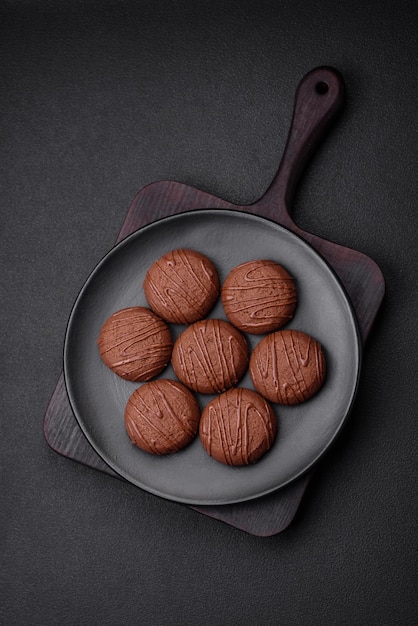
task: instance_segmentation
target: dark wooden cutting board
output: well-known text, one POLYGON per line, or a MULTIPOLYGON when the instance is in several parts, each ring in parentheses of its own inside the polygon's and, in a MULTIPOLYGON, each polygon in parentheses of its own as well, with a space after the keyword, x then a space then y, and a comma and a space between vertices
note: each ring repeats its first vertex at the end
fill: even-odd
MULTIPOLYGON (((332 68, 320 67, 309 72, 301 81, 296 92, 294 112, 287 143, 277 174, 266 193, 256 202, 250 205, 237 205, 182 183, 171 181, 158 181, 143 188, 134 198, 117 239, 117 243, 139 228, 163 217, 197 209, 220 208, 253 213, 277 222, 300 236, 325 258, 340 278, 354 307, 363 344, 367 339, 384 295, 384 279, 377 264, 364 254, 328 241, 300 229, 291 218, 290 210, 297 183, 307 161, 340 110, 344 99, 344 83, 338 72, 332 68)), ((312 475, 312 471, 282 489, 262 498, 237 504, 218 506, 189 507, 257 536, 267 536, 279 533, 287 527, 293 519, 312 475)), ((60 454, 113 476, 117 476, 101 459, 86 440, 73 414, 66 392, 62 373, 46 410, 44 421, 45 438, 52 449, 60 454)))

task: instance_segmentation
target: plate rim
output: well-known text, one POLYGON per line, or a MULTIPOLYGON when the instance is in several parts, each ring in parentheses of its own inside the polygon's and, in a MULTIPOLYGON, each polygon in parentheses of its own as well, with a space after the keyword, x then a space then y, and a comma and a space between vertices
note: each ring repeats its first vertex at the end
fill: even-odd
POLYGON ((346 288, 338 274, 322 253, 300 235, 284 225, 269 218, 240 209, 228 208, 206 208, 183 211, 159 218, 140 227, 119 241, 103 255, 88 275, 77 295, 70 312, 66 326, 63 348, 63 375, 65 387, 72 412, 84 436, 103 462, 120 477, 129 483, 147 492, 173 502, 195 506, 226 506, 256 500, 277 492, 287 487, 310 472, 329 450, 334 443, 346 423, 354 404, 358 389, 362 365, 363 349, 359 324, 353 304, 346 288), (208 214, 229 215, 233 214, 238 218, 244 216, 248 219, 267 224, 284 231, 303 246, 312 251, 332 276, 341 291, 348 310, 355 341, 355 357, 356 375, 345 414, 325 446, 312 460, 309 464, 287 480, 274 487, 268 488, 253 495, 242 497, 224 499, 209 498, 196 499, 188 497, 172 496, 156 488, 151 487, 129 476, 104 454, 85 427, 83 417, 80 415, 73 397, 68 373, 69 363, 69 336, 78 305, 93 278, 103 265, 121 249, 149 229, 154 228, 160 224, 191 216, 208 215, 208 214))

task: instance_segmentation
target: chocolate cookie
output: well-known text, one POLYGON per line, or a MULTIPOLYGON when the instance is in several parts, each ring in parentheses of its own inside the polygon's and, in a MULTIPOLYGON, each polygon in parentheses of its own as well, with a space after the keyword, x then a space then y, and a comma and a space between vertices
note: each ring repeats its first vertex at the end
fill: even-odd
POLYGON ((189 444, 197 434, 200 416, 200 410, 194 395, 180 383, 172 380, 161 379, 146 383, 134 391, 127 403, 125 411, 125 427, 130 439, 135 445, 149 453, 161 455, 177 452, 189 444))
POLYGON ((258 392, 270 401, 287 405, 294 405, 302 403, 312 397, 320 388, 324 382, 326 371, 326 362, 320 343, 310 336, 298 330, 282 330, 271 334, 261 340, 252 353, 250 361, 250 374, 254 385, 258 392))
POLYGON ((287 270, 277 263, 267 260, 257 260, 244 263, 231 270, 222 287, 221 296, 224 309, 229 321, 242 331, 257 334, 262 334, 276 330, 289 322, 294 313, 297 301, 297 294, 294 280, 287 270))
POLYGON ((146 307, 130 307, 116 312, 108 318, 101 328, 98 340, 98 348, 103 362, 119 376, 130 381, 147 381, 161 372, 170 360, 173 343, 167 324, 146 307))
POLYGON ((195 391, 209 394, 222 392, 236 384, 244 374, 248 365, 248 346, 245 338, 238 330, 225 321, 217 319, 208 319, 197 322, 186 329, 178 338, 174 345, 172 356, 172 364, 177 377, 186 385, 195 391))
POLYGON ((268 402, 256 392, 243 388, 233 388, 219 395, 206 406, 202 414, 199 429, 200 438, 203 446, 210 456, 225 464, 238 466, 251 464, 257 461, 269 450, 273 443, 277 432, 277 420, 272 408, 268 402))
POLYGON ((178 249, 165 254, 150 267, 146 275, 143 285, 146 298, 150 307, 165 320, 172 323, 185 324, 192 323, 204 318, 213 307, 219 295, 220 284, 217 271, 213 263, 207 257, 193 250, 183 249, 178 249))

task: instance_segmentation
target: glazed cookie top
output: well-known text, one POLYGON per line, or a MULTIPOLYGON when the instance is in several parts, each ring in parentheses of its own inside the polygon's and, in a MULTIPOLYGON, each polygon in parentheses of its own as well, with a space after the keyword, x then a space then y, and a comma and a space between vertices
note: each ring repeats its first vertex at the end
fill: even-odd
POLYGON ((282 330, 268 335, 256 346, 252 353, 249 366, 251 378, 257 391, 270 401, 287 405, 294 405, 302 403, 315 395, 324 383, 326 372, 326 363, 321 344, 308 334, 297 330, 282 330))
POLYGON ((262 334, 276 330, 289 322, 294 313, 297 301, 297 294, 294 280, 284 267, 272 261, 266 260, 257 260, 244 263, 231 270, 222 287, 221 296, 224 309, 229 321, 242 331, 257 334, 262 334))
POLYGON ((262 396, 251 390, 244 388, 235 388, 224 392, 208 403, 202 414, 199 428, 200 440, 207 453, 221 463, 238 466, 257 462, 271 447, 275 439, 277 431, 277 419, 271 406, 262 396))
POLYGON ((176 375, 187 386, 197 392, 210 394, 219 393, 235 385, 244 374, 248 366, 248 348, 246 340, 240 332, 226 321, 217 319, 208 319, 197 322, 186 329, 178 338, 173 347, 172 360, 172 365, 176 375))
POLYGON ((101 329, 98 339, 98 346, 100 355, 105 365, 121 377, 130 381, 148 381, 162 371, 169 363, 173 344, 169 328, 164 321, 146 307, 132 307, 118 310, 106 320, 101 329))
POLYGON ((192 323, 205 317, 213 307, 219 295, 220 284, 217 271, 212 261, 202 254, 196 251, 187 249, 178 249, 169 252, 154 262, 147 272, 143 285, 146 298, 150 307, 165 320, 172 323, 185 324, 192 323))
POLYGON ((149 453, 161 455, 177 452, 189 444, 197 435, 200 416, 200 410, 194 395, 179 382, 166 379, 161 379, 146 383, 134 391, 128 401, 125 411, 125 424, 126 430, 131 440, 135 445, 149 453))

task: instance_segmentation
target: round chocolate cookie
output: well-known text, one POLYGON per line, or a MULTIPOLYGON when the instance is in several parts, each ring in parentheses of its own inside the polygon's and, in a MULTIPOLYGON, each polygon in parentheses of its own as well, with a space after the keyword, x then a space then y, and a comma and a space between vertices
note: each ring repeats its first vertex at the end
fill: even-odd
POLYGON ((130 381, 148 381, 162 371, 169 362, 173 344, 169 328, 166 323, 146 307, 131 307, 117 311, 106 320, 101 329, 98 340, 99 353, 104 363, 119 376, 130 381))
POLYGON ((269 450, 275 439, 277 431, 277 421, 273 410, 269 403, 259 394, 251 390, 243 388, 233 388, 219 395, 206 406, 202 414, 199 429, 200 438, 203 446, 209 455, 224 464, 237 466, 255 463, 269 450))
POLYGON ((221 292, 222 303, 226 314, 231 323, 242 331, 254 334, 262 334, 276 330, 289 322, 294 313, 297 301, 297 294, 294 280, 287 270, 277 263, 267 260, 256 260, 244 263, 231 270, 224 283, 221 292))
POLYGON ((177 452, 189 444, 195 437, 198 431, 200 415, 200 410, 194 395, 180 383, 172 380, 160 379, 146 383, 134 391, 127 403, 125 410, 125 427, 131 441, 141 449, 152 454, 161 455, 177 452))
POLYGON ((312 397, 320 388, 324 382, 326 371, 325 357, 320 343, 307 334, 297 330, 283 330, 267 335, 253 350, 250 361, 250 375, 256 390, 270 401, 286 405, 294 405, 302 403, 312 397))
POLYGON ((244 374, 248 366, 248 348, 246 340, 240 332, 226 321, 217 319, 208 319, 197 322, 186 329, 178 338, 174 345, 172 356, 172 366, 178 378, 187 386, 197 392, 210 394, 219 393, 235 385, 244 374))
POLYGON ((219 295, 220 284, 217 271, 213 263, 207 257, 193 250, 179 249, 170 252, 158 259, 148 270, 143 285, 146 298, 150 307, 165 320, 172 323, 185 324, 192 323, 205 317, 213 307, 219 295))

